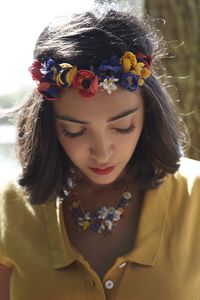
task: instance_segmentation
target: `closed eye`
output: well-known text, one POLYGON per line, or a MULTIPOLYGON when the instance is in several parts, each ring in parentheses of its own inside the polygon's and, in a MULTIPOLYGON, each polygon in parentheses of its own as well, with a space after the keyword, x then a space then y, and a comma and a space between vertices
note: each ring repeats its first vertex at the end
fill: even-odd
MULTIPOLYGON (((84 134, 86 130, 87 129, 82 129, 81 131, 73 133, 70 132, 65 129, 62 132, 63 135, 70 138, 76 138, 84 135, 84 134)), ((118 133, 123 134, 128 134, 133 132, 135 128, 135 124, 131 124, 128 128, 111 128, 114 130, 118 133)))
POLYGON ((130 124, 132 125, 127 128, 115 128, 116 131, 122 134, 128 134, 133 132, 135 128, 135 124, 130 124))

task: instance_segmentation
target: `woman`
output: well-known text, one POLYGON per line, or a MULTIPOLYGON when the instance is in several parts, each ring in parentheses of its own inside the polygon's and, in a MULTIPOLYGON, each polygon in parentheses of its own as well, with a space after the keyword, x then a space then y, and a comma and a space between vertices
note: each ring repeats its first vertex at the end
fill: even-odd
POLYGON ((200 163, 183 158, 182 142, 184 135, 183 125, 176 113, 170 97, 155 72, 155 65, 162 50, 147 22, 139 21, 131 11, 120 11, 104 7, 52 23, 44 29, 36 44, 33 63, 29 70, 37 84, 37 88, 21 109, 19 115, 17 149, 22 168, 21 176, 17 183, 11 181, 1 192, 0 247, 0 259, 1 299, 23 300, 102 299, 130 299, 143 300, 148 299, 177 300, 196 299, 200 298, 200 244, 199 240, 200 230, 198 225, 200 208, 199 198, 200 186, 200 163))

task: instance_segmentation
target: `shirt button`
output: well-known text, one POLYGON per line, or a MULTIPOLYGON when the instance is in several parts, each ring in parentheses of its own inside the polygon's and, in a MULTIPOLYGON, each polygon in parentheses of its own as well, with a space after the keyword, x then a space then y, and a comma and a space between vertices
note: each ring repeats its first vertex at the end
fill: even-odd
POLYGON ((114 285, 113 281, 111 280, 107 280, 105 283, 105 287, 108 289, 112 289, 114 285))
POLYGON ((120 264, 118 268, 120 269, 126 266, 127 264, 125 261, 124 263, 120 264))

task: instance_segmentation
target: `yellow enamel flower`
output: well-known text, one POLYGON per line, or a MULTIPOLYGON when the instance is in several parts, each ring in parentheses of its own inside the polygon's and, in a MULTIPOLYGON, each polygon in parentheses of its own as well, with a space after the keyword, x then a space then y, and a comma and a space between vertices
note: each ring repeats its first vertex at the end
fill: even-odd
POLYGON ((90 222, 88 221, 84 221, 83 224, 83 230, 87 230, 89 228, 90 224, 90 222))
POLYGON ((149 77, 151 73, 151 71, 147 68, 146 67, 142 69, 141 73, 141 77, 145 79, 149 77))
POLYGON ((138 81, 138 85, 141 86, 144 84, 144 79, 148 78, 150 76, 151 72, 148 68, 143 68, 141 71, 141 73, 138 81))
POLYGON ((60 66, 62 69, 56 76, 55 81, 56 79, 56 84, 59 86, 63 86, 65 85, 70 86, 72 83, 77 72, 77 67, 73 67, 71 64, 65 63, 60 64, 60 66), (63 72, 66 71, 66 74, 63 78, 63 72))
POLYGON ((138 85, 141 86, 144 84, 144 79, 142 79, 141 76, 138 80, 138 85))
POLYGON ((145 64, 141 62, 140 62, 138 63, 137 63, 131 71, 133 73, 139 76, 141 76, 142 71, 145 64))
POLYGON ((124 209, 121 207, 117 209, 119 212, 121 216, 124 212, 124 209))
POLYGON ((77 67, 73 67, 67 74, 66 80, 70 86, 72 84, 77 73, 78 72, 77 67))
POLYGON ((121 56, 120 62, 122 65, 123 69, 125 73, 129 72, 133 67, 137 65, 137 59, 136 57, 132 52, 126 51, 122 57, 121 56))
POLYGON ((78 208, 80 206, 80 202, 78 201, 75 201, 75 203, 74 201, 72 205, 74 208, 78 208))
MULTIPOLYGON (((144 84, 144 79, 148 78, 150 76, 151 72, 148 68, 146 68, 144 63, 142 62, 137 62, 137 58, 136 55, 131 52, 127 51, 127 53, 126 51, 122 57, 121 56, 120 62, 122 65, 124 72, 126 73, 130 72, 138 76, 139 77, 138 81, 138 85, 140 86, 144 84)), ((131 82, 128 83, 131 84, 131 82)))
POLYGON ((56 84, 61 87, 63 84, 64 86, 64 82, 62 80, 60 75, 62 74, 58 73, 55 77, 56 84))

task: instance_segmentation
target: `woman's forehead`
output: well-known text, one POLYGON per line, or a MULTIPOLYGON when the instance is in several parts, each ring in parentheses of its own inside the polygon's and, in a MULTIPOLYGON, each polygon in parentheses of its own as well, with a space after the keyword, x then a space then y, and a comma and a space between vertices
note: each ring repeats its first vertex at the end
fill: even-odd
POLYGON ((77 91, 72 89, 67 89, 69 90, 65 90, 61 97, 61 99, 53 102, 54 111, 59 114, 66 113, 74 113, 80 115, 90 115, 94 113, 98 115, 102 113, 106 115, 108 112, 108 116, 112 112, 118 112, 121 110, 125 110, 132 109, 143 106, 143 102, 142 97, 139 91, 132 93, 128 91, 122 90, 124 89, 119 89, 110 95, 101 90, 96 93, 96 95, 90 98, 86 98, 79 95, 77 91))

